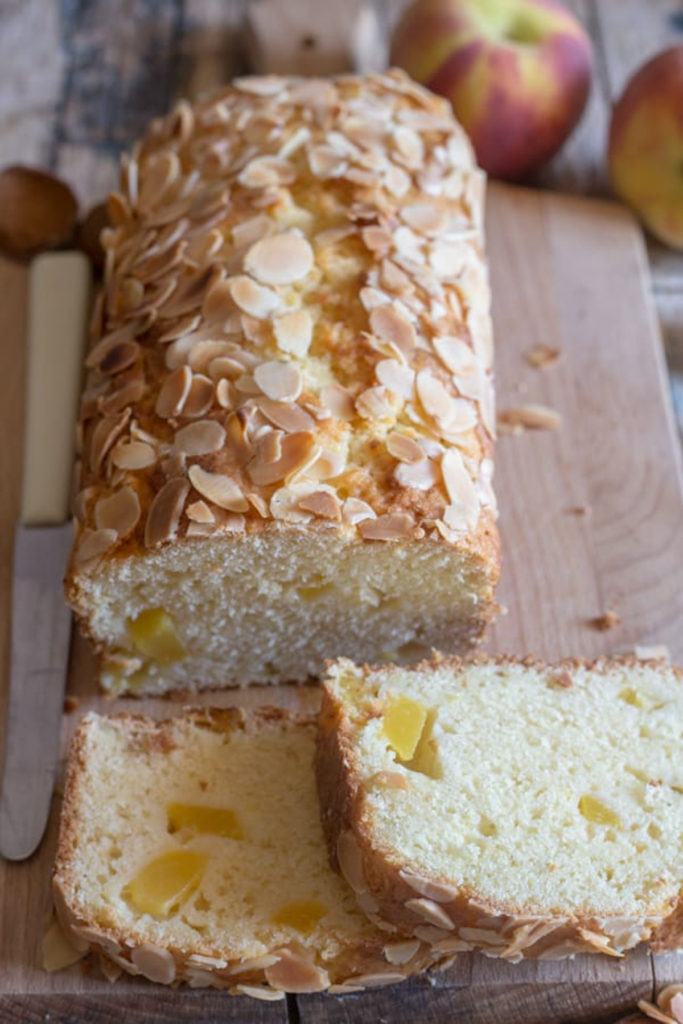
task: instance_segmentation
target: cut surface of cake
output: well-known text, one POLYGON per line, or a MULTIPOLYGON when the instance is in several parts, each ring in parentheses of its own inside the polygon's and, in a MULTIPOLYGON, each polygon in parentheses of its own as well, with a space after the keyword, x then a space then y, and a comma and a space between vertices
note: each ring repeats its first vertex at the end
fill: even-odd
POLYGON ((362 668, 344 659, 332 665, 324 685, 324 701, 319 723, 317 771, 323 822, 333 862, 365 902, 375 904, 373 919, 391 923, 399 932, 431 942, 435 951, 477 948, 492 956, 556 958, 584 951, 617 955, 645 940, 657 951, 683 948, 683 681, 679 672, 663 663, 622 660, 549 664, 509 659, 464 661, 438 657, 413 669, 394 667, 362 668))
POLYGON ((101 657, 101 682, 112 693, 146 693, 304 679, 321 673, 327 657, 407 661, 426 656, 433 647, 462 653, 480 638, 494 611, 499 562, 495 502, 491 486, 494 416, 489 288, 483 242, 483 176, 448 105, 398 72, 325 80, 245 78, 192 106, 185 102, 153 125, 123 165, 121 191, 110 200, 111 227, 104 233, 105 282, 94 312, 81 414, 82 470, 76 505, 77 534, 67 579, 67 597, 101 657))
POLYGON ((279 999, 285 991, 350 991, 399 981, 435 959, 426 943, 395 941, 368 921, 345 882, 329 868, 319 817, 313 770, 315 723, 271 708, 249 714, 232 710, 195 710, 161 722, 140 715, 86 716, 75 735, 69 761, 54 881, 55 909, 68 938, 91 947, 124 970, 162 983, 185 982, 193 986, 211 985, 263 999, 279 999))

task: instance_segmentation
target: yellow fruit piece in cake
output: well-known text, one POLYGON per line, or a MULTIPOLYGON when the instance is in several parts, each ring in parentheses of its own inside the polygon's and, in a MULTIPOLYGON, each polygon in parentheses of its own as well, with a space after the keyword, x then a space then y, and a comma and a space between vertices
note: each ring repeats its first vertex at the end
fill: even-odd
POLYGON ((169 663, 183 659, 187 653, 179 637, 174 620, 162 607, 146 609, 135 618, 128 620, 128 627, 135 646, 143 655, 160 663, 169 663))
POLYGON ((137 911, 159 917, 166 917, 186 901, 199 885, 207 863, 207 856, 196 852, 187 850, 172 850, 162 854, 146 864, 141 870, 124 888, 122 894, 128 903, 137 911))
POLYGON ((415 752, 427 718, 427 708, 417 702, 405 697, 390 697, 387 702, 384 712, 382 729, 390 745, 402 760, 410 760, 415 752))
POLYGON ((239 840, 244 839, 244 831, 237 815, 232 809, 179 803, 169 803, 167 810, 168 816, 168 831, 174 833, 183 830, 190 830, 196 833, 207 834, 239 840))
POLYGON ((313 899, 309 900, 297 900, 284 905, 273 915, 272 922, 274 924, 289 926, 304 935, 309 935, 315 928, 318 923, 328 912, 327 906, 318 900, 313 899))
POLYGON ((579 801, 579 809, 584 818, 590 822, 597 824, 621 828, 621 821, 618 815, 611 809, 601 801, 588 794, 584 794, 579 801))

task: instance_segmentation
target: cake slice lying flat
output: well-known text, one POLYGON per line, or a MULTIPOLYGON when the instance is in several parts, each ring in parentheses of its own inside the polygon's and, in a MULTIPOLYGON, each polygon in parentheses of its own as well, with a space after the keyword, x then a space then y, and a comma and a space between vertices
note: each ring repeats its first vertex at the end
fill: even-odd
POLYGON ((315 728, 312 720, 296 719, 271 708, 249 715, 236 711, 193 711, 161 723, 138 715, 86 716, 75 737, 70 757, 54 881, 56 911, 69 938, 87 943, 126 971, 164 984, 182 980, 193 986, 212 985, 264 999, 279 999, 285 991, 349 990, 400 981, 433 959, 428 946, 418 942, 397 942, 368 921, 345 882, 328 865, 316 798, 313 768, 315 728))
POLYGON ((323 823, 333 861, 378 921, 391 924, 398 934, 430 943, 435 953, 476 948, 514 961, 523 957, 556 958, 586 951, 617 955, 645 940, 657 951, 683 948, 683 682, 679 673, 664 664, 631 661, 567 662, 552 666, 510 660, 469 662, 439 658, 414 668, 361 668, 343 659, 330 667, 319 725, 317 772, 323 823))

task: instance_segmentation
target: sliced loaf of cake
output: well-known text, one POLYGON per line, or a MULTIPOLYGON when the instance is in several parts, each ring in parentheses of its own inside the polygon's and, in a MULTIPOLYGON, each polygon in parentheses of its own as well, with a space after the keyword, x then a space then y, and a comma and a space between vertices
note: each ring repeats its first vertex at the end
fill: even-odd
POLYGON ((183 981, 192 986, 211 985, 263 999, 280 999, 284 992, 347 991, 399 981, 432 961, 433 955, 425 942, 397 940, 368 921, 344 880, 329 869, 318 810, 313 769, 315 726, 311 719, 297 719, 273 708, 254 712, 197 710, 160 722, 138 715, 86 716, 75 735, 69 761, 54 882, 55 907, 66 934, 78 943, 85 942, 126 971, 163 983, 183 981))
POLYGON ((514 961, 523 957, 557 958, 585 951, 617 955, 645 940, 657 951, 683 948, 683 683, 680 673, 665 664, 631 660, 549 665, 509 659, 465 661, 436 658, 413 669, 360 667, 343 659, 330 667, 319 724, 317 771, 322 817, 332 859, 376 921, 391 925, 398 935, 428 941, 435 953, 476 948, 514 961))

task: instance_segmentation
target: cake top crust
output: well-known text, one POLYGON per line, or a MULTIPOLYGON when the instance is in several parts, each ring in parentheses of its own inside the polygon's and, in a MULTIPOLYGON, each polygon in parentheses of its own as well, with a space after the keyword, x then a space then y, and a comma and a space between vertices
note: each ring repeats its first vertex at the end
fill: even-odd
POLYGON ((79 522, 73 564, 87 569, 103 558, 140 552, 179 539, 302 525, 343 530, 370 542, 427 538, 458 545, 495 513, 490 452, 494 428, 489 294, 482 240, 483 178, 468 142, 446 103, 394 71, 332 80, 267 77, 243 78, 193 106, 182 100, 168 117, 153 122, 144 138, 122 162, 121 190, 109 198, 110 227, 104 230, 105 280, 95 305, 81 414, 82 483, 74 507, 79 522))

